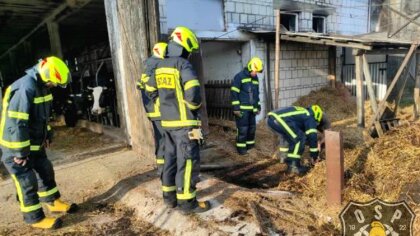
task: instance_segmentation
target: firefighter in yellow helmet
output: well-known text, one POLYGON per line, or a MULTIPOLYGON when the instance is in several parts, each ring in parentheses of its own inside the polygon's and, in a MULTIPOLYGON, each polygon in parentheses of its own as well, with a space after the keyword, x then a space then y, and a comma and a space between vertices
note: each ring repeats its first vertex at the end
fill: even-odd
POLYGON ((154 101, 147 97, 146 92, 151 89, 147 85, 148 80, 149 80, 152 73, 156 68, 159 62, 163 60, 166 56, 167 47, 167 43, 161 42, 155 44, 152 50, 152 56, 147 59, 144 66, 144 72, 141 77, 141 79, 137 81, 137 88, 141 90, 142 96, 142 102, 147 114, 147 116, 152 123, 153 131, 154 129, 155 149, 155 153, 156 161, 158 168, 158 174, 160 175, 162 171, 164 162, 164 133, 161 124, 161 116, 159 108, 160 105, 159 98, 154 101))
POLYGON ((309 144, 310 155, 314 161, 317 161, 319 153, 319 148, 317 136, 318 131, 322 132, 330 127, 330 123, 319 105, 314 104, 307 108, 299 107, 296 106, 283 108, 268 113, 267 124, 271 129, 283 137, 289 145, 287 148, 283 147, 279 147, 281 152, 287 152, 287 156, 286 163, 288 166, 287 172, 302 175, 306 173, 309 169, 301 165, 301 157, 304 151, 305 143, 309 144))
POLYGON ((176 27, 170 37, 167 56, 157 66, 154 72, 147 83, 148 96, 153 100, 160 99, 160 103, 161 123, 164 130, 165 142, 165 152, 163 172, 161 178, 164 203, 169 207, 173 208, 178 206, 181 211, 185 213, 198 213, 206 211, 211 208, 209 202, 199 202, 196 198, 196 185, 198 180, 200 160, 199 153, 199 142, 202 137, 199 128, 201 125, 198 115, 201 105, 200 84, 195 71, 190 63, 187 59, 191 53, 199 48, 199 43, 194 33, 189 29, 185 27, 176 27))
POLYGON ((261 110, 259 95, 259 82, 257 74, 263 72, 263 63, 261 59, 257 57, 253 57, 242 71, 235 75, 231 87, 231 101, 233 108, 233 112, 236 118, 237 132, 236 143, 236 147, 239 154, 243 155, 247 153, 247 150, 252 149, 255 145, 256 120, 256 116, 261 110))
POLYGON ((61 222, 60 218, 46 217, 41 206, 41 201, 50 212, 72 212, 77 209, 77 205, 67 203, 60 199, 60 193, 55 182, 54 171, 51 163, 47 158, 45 150, 52 141, 52 131, 48 123, 53 98, 49 88, 58 86, 65 87, 71 80, 70 72, 66 64, 60 59, 56 57, 48 57, 41 60, 33 67, 27 70, 25 75, 13 83, 6 89, 3 100, 0 127, 0 143, 3 154, 2 159, 15 184, 20 207, 25 222, 36 228, 50 229, 61 227, 61 222))

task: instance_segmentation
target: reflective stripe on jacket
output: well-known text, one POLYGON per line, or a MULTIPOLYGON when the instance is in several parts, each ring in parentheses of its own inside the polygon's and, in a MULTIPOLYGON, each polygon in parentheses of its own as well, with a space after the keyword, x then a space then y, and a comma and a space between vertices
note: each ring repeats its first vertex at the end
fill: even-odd
POLYGON ((149 87, 148 96, 155 101, 158 97, 160 101, 161 123, 163 128, 169 129, 174 128, 201 126, 201 123, 198 119, 198 111, 201 106, 200 84, 195 71, 189 61, 181 57, 171 55, 171 47, 175 47, 169 43, 168 50, 168 57, 164 59, 157 65, 156 69, 146 84, 149 87))
POLYGON ((296 129, 301 130, 306 136, 309 143, 310 149, 312 151, 317 151, 317 123, 311 111, 305 108, 296 106, 294 107, 289 107, 273 111, 267 114, 269 116, 274 117, 277 121, 289 134, 293 138, 297 138, 296 129))
POLYGON ((3 100, 0 127, 0 143, 3 151, 17 157, 23 157, 28 156, 30 151, 35 151, 40 150, 42 145, 46 139, 50 137, 50 128, 47 124, 49 120, 52 101, 53 97, 49 90, 42 82, 37 80, 37 70, 33 68, 26 71, 27 74, 13 83, 6 89, 3 100))
POLYGON ((261 109, 259 95, 259 86, 258 77, 252 77, 246 67, 242 71, 235 75, 234 79, 231 86, 231 102, 234 111, 243 110, 251 110, 255 112, 260 111, 261 109))
POLYGON ((148 80, 149 80, 151 75, 156 68, 158 64, 162 59, 151 56, 146 60, 145 65, 145 70, 140 79, 137 83, 138 87, 141 91, 142 97, 142 101, 147 114, 147 117, 152 120, 160 120, 161 115, 159 109, 159 104, 160 106, 159 100, 158 98, 155 102, 146 95, 147 90, 152 90, 153 93, 153 90, 147 84, 148 80))

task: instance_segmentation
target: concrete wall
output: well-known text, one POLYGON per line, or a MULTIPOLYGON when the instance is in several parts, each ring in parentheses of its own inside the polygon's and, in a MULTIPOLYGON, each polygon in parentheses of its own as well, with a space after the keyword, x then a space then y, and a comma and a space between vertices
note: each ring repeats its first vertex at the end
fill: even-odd
POLYGON ((207 41, 201 43, 204 75, 204 80, 206 83, 211 80, 229 80, 233 79, 234 75, 240 71, 243 67, 242 56, 242 43, 238 42, 211 42, 207 41))

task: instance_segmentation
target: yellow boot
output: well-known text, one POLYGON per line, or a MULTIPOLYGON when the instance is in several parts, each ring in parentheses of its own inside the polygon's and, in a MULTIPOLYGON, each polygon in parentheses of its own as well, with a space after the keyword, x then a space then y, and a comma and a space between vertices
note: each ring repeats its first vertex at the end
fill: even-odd
POLYGON ((58 218, 45 217, 40 221, 36 223, 30 225, 35 228, 46 229, 55 229, 60 228, 62 224, 62 220, 58 218))
POLYGON ((64 212, 65 213, 72 213, 76 211, 78 207, 77 206, 76 204, 71 204, 64 202, 60 199, 56 199, 53 203, 47 203, 46 205, 50 212, 55 213, 60 213, 64 212))

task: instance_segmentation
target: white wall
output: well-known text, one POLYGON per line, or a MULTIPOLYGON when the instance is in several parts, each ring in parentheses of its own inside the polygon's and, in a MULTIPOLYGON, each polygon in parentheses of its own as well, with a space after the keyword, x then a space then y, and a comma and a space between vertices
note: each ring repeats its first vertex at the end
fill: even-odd
POLYGON ((238 42, 208 42, 202 42, 201 46, 202 50, 202 55, 204 75, 204 80, 206 83, 211 80, 230 80, 243 68, 242 55, 242 43, 238 42))

